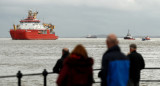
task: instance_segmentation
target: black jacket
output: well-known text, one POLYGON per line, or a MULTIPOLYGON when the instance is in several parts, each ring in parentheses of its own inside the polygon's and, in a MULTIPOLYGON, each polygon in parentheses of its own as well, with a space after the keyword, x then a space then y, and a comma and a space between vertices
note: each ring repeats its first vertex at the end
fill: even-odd
POLYGON ((142 54, 140 54, 135 51, 132 52, 132 53, 128 55, 128 56, 130 60, 130 79, 131 79, 135 82, 139 82, 140 78, 140 73, 141 69, 144 69, 145 65, 143 57, 140 55, 142 54))
POLYGON ((60 59, 57 60, 57 62, 53 68, 53 73, 59 73, 63 66, 64 59, 69 55, 69 52, 65 52, 60 59))

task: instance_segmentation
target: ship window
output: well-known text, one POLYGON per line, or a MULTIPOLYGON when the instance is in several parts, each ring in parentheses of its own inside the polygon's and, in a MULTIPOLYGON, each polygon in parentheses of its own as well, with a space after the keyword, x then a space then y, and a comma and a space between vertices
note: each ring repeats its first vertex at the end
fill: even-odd
POLYGON ((40 30, 39 29, 38 34, 47 34, 47 30, 40 30))

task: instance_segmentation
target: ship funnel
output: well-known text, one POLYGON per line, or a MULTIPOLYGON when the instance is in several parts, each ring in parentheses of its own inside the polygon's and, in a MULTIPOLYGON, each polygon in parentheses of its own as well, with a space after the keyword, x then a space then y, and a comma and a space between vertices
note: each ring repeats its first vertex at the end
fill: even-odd
POLYGON ((14 30, 16 30, 16 26, 17 25, 13 24, 14 30))

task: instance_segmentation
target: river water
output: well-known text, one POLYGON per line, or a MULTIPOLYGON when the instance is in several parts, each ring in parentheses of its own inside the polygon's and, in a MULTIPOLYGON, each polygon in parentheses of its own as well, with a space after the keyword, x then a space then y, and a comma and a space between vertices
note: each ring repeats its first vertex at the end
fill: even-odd
MULTIPOLYGON (((0 76, 11 75, 16 75, 19 70, 24 74, 37 73, 41 73, 45 68, 49 72, 51 72, 53 67, 58 59, 61 57, 61 52, 62 48, 67 47, 71 51, 78 44, 83 44, 86 48, 90 57, 94 58, 94 69, 100 68, 102 55, 106 51, 105 38, 75 38, 60 38, 57 40, 13 40, 9 38, 0 38, 0 76)), ((120 46, 123 53, 127 54, 129 50, 128 46, 132 43, 136 43, 138 47, 138 52, 141 53, 144 58, 146 66, 147 67, 160 67, 160 38, 152 38, 152 40, 148 41, 141 41, 140 37, 135 40, 125 40, 121 38, 119 38, 120 46)), ((22 86, 43 86, 43 78, 42 74, 37 76, 24 76, 22 79, 22 86)), ((141 77, 141 79, 146 80, 160 80, 160 70, 150 70, 144 69, 146 70, 142 70, 141 77)), ((17 86, 17 79, 18 78, 15 77, 11 78, 0 78, 0 86, 17 86)), ((51 74, 47 76, 47 82, 48 86, 56 86, 55 82, 57 78, 57 74, 51 74)), ((160 82, 140 82, 141 86, 160 86, 160 82)), ((94 75, 95 81, 100 81, 97 77, 97 75, 98 71, 94 71, 94 75)), ((94 84, 94 86, 100 86, 98 82, 97 84, 94 84)))

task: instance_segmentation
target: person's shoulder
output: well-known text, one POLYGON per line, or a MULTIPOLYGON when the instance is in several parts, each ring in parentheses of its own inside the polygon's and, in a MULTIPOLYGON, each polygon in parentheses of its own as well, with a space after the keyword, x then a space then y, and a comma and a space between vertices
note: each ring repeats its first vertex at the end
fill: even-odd
POLYGON ((103 59, 107 59, 106 60, 110 58, 111 56, 110 52, 105 52, 103 55, 103 59))
POLYGON ((93 61, 94 60, 93 57, 88 57, 87 60, 93 61))
POLYGON ((136 52, 136 54, 141 55, 139 52, 136 52))
POLYGON ((57 62, 61 62, 63 60, 61 58, 57 60, 57 62))
POLYGON ((108 59, 111 60, 129 60, 128 56, 127 56, 123 53, 119 51, 114 51, 116 52, 110 52, 112 53, 108 54, 108 59))
POLYGON ((137 53, 138 57, 141 59, 143 59, 143 56, 139 53, 137 53))
POLYGON ((142 57, 142 55, 138 52, 133 52, 135 53, 131 53, 131 55, 134 55, 142 57))
POLYGON ((114 60, 118 57, 114 55, 118 55, 116 53, 112 52, 108 52, 103 55, 103 60, 108 60, 109 61, 114 60))
POLYGON ((138 55, 138 53, 136 52, 131 52, 131 53, 127 55, 129 56, 138 55))
POLYGON ((94 59, 92 57, 88 57, 87 59, 89 64, 93 65, 94 63, 94 59))

